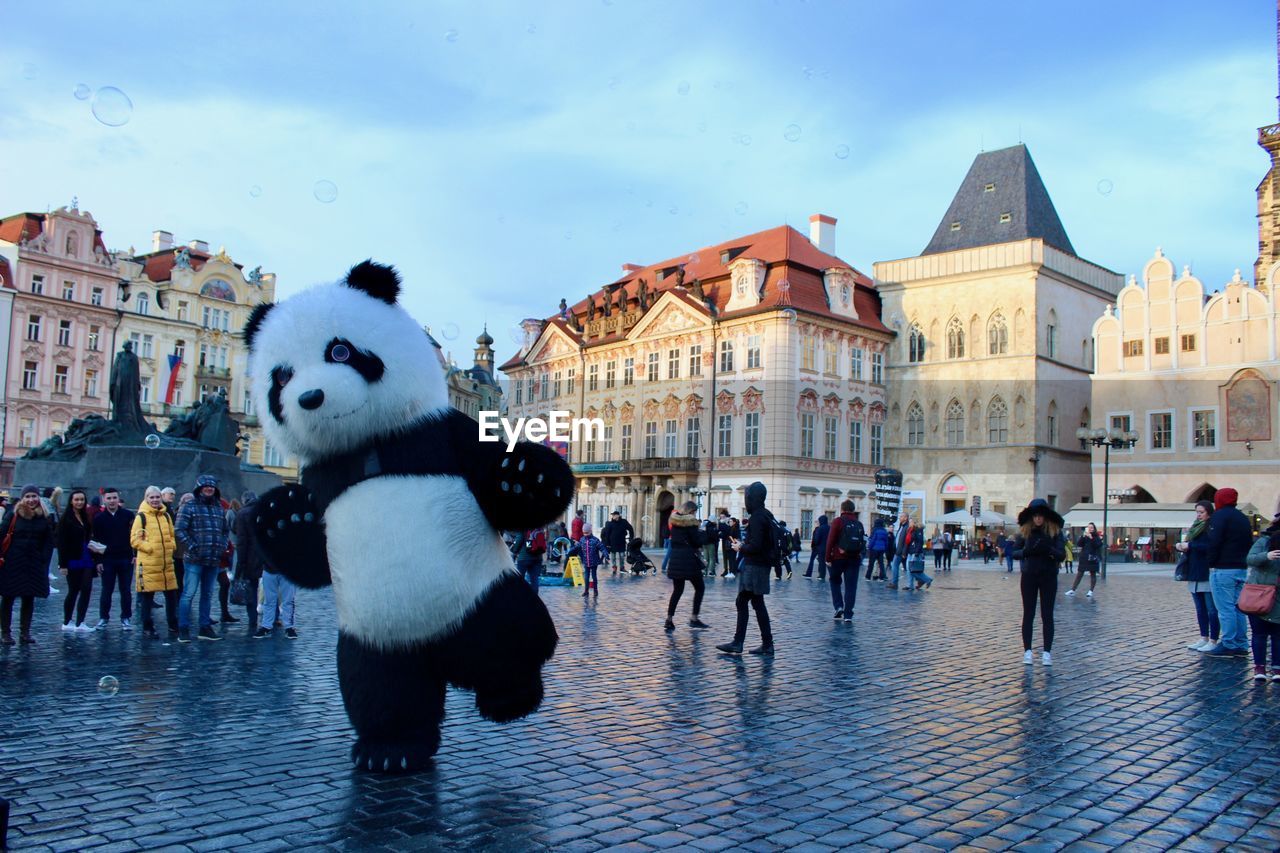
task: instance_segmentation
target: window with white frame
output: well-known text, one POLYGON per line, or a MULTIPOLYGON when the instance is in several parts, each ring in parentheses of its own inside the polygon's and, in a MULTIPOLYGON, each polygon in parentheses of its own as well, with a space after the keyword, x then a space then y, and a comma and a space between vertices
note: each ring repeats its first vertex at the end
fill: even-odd
POLYGON ((567 394, 571 396, 574 394, 576 381, 576 368, 569 368, 567 371, 567 394))
POLYGON ((588 365, 587 371, 588 391, 594 391, 598 390, 599 378, 599 364, 594 363, 588 365))
POLYGON ((700 417, 688 417, 686 421, 686 456, 693 458, 700 456, 700 417))
POLYGON ((745 414, 744 423, 744 456, 758 456, 760 452, 759 440, 760 434, 760 412, 750 412, 745 414))
POLYGON ((628 357, 623 359, 623 365, 622 384, 624 387, 633 385, 635 376, 635 361, 634 357, 628 357))
POLYGON ((952 359, 964 358, 965 353, 965 335, 963 327, 958 318, 953 318, 949 321, 946 333, 947 339, 947 358, 952 359))
POLYGON ((39 315, 31 314, 28 318, 26 333, 27 340, 38 342, 41 340, 42 326, 42 319, 39 315))
POLYGON ((1002 315, 998 314, 992 318, 988 327, 988 355, 1006 355, 1008 351, 1008 326, 1002 315))
POLYGON ((806 458, 814 458, 814 452, 815 415, 811 412, 801 412, 800 431, 800 455, 806 458))
POLYGON ((553 372, 552 387, 552 398, 560 398, 562 391, 562 371, 557 370, 553 372))
POLYGON ((518 378, 514 380, 514 405, 521 405, 523 402, 523 381, 518 378))
POLYGON ((53 388, 53 393, 65 395, 69 393, 69 381, 70 367, 67 365, 55 365, 54 369, 53 388))
POLYGON ((68 280, 63 282, 62 297, 65 301, 74 301, 75 295, 75 282, 68 280))
POLYGON ((101 351, 101 328, 97 325, 90 325, 88 333, 88 350, 93 351, 101 351))
POLYGON ((63 346, 70 346, 72 342, 72 321, 68 320, 60 320, 58 331, 58 345, 63 346))
POLYGON ((679 349, 668 349, 667 370, 667 378, 670 380, 678 379, 680 374, 680 366, 681 354, 679 349))
POLYGON ((95 369, 86 369, 84 376, 83 392, 84 396, 96 398, 98 395, 98 371, 95 369))
POLYGON ((871 354, 871 382, 874 384, 884 384, 884 357, 883 353, 878 351, 871 354))
POLYGON ((45 277, 40 274, 33 274, 31 280, 31 293, 38 295, 43 295, 44 291, 45 277))
POLYGON ((242 410, 246 415, 253 415, 254 411, 252 395, 250 389, 246 387, 243 389, 242 410))
POLYGON ((718 368, 719 372, 732 372, 734 369, 734 360, 733 345, 732 341, 721 341, 719 351, 719 364, 718 368))
POLYGON ((864 350, 858 346, 851 349, 850 364, 850 378, 859 381, 863 380, 863 370, 864 350))
POLYGON ((837 342, 833 340, 829 340, 824 343, 824 372, 830 375, 834 375, 838 374, 838 366, 839 346, 837 342))
POLYGON ((25 417, 20 419, 18 442, 20 447, 32 447, 35 443, 35 418, 25 417))
POLYGON ((102 287, 93 287, 91 291, 91 304, 95 306, 102 306, 104 303, 104 291, 102 287))
POLYGON ((603 432, 601 455, 602 459, 607 461, 612 459, 612 450, 614 429, 612 425, 606 425, 603 432))
POLYGON ((912 446, 924 446, 924 414, 920 405, 913 402, 909 408, 906 417, 906 423, 907 445, 912 446))
POLYGON ((732 423, 732 415, 724 414, 718 415, 717 438, 717 455, 721 457, 727 457, 731 456, 732 423))
POLYGON ((869 463, 874 466, 878 466, 883 464, 883 425, 878 423, 874 423, 870 425, 870 456, 869 463))
POLYGON ((147 376, 140 376, 140 402, 148 405, 151 401, 151 377, 147 376))
POLYGON ((1174 449, 1173 426, 1173 413, 1169 411, 1151 412, 1149 418, 1149 431, 1150 449, 1154 451, 1170 451, 1174 449))
POLYGON ((659 375, 659 354, 656 352, 647 353, 646 360, 646 379, 649 383, 658 381, 659 375))
POLYGON ((965 413, 963 407, 958 401, 953 400, 948 406, 945 417, 946 444, 950 447, 957 447, 963 445, 965 440, 965 413))
POLYGON ((271 444, 270 442, 264 441, 263 450, 263 466, 268 467, 284 467, 284 458, 280 450, 271 444))
POLYGON ((676 419, 666 419, 664 425, 664 456, 667 458, 673 458, 677 456, 678 442, 678 423, 676 419))
POLYGON ((863 426, 862 421, 851 421, 850 430, 850 462, 856 463, 860 463, 862 459, 863 426))
POLYGON ((1192 449, 1200 450, 1217 448, 1217 431, 1216 427, 1217 411, 1212 409, 1191 410, 1192 449))
POLYGON ((144 292, 138 294, 136 300, 136 310, 139 315, 149 315, 150 307, 150 298, 148 294, 144 292))
POLYGON ((186 322, 189 318, 189 302, 180 300, 177 304, 177 320, 186 322))
POLYGON ((649 421, 644 424, 644 458, 649 459, 656 458, 658 454, 657 443, 657 425, 656 421, 649 421))
POLYGON ((988 444, 1004 444, 1008 442, 1008 406, 1001 398, 997 397, 990 404, 988 408, 988 444))
POLYGON ((688 375, 691 377, 698 377, 702 376, 702 346, 699 344, 690 345, 689 351, 688 366, 688 375))
POLYGON ((605 370, 605 388, 614 388, 616 384, 617 359, 606 361, 605 370))
POLYGON ((836 460, 838 455, 837 448, 837 418, 832 416, 826 416, 824 419, 824 459, 829 460, 836 460))
POLYGON ((625 461, 630 459, 632 454, 633 428, 633 424, 623 424, 621 427, 621 436, 620 459, 625 461))
POLYGON ((802 336, 801 347, 801 369, 811 371, 815 370, 816 356, 816 339, 812 334, 802 336))
POLYGON ((762 367, 761 335, 757 334, 747 336, 746 345, 746 369, 757 369, 762 367))

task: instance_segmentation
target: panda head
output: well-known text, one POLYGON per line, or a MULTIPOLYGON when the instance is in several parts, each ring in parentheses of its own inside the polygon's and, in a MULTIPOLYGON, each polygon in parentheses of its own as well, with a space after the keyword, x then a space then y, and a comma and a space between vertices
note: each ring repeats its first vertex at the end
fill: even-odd
POLYGON ((253 400, 269 439, 308 462, 357 449, 380 437, 393 434, 430 415, 443 413, 449 406, 443 369, 427 335, 396 301, 401 283, 394 268, 366 261, 353 267, 342 282, 314 287, 277 303, 256 306, 243 331, 248 348, 253 400))

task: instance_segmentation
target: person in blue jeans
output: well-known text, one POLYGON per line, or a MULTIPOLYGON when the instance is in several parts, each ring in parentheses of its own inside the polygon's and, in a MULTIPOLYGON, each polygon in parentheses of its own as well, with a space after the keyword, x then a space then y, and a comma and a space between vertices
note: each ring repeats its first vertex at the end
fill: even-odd
POLYGON ((831 523, 824 555, 830 564, 830 579, 835 618, 851 623, 855 604, 863 550, 856 548, 847 551, 841 548, 841 539, 846 528, 851 529, 854 542, 865 543, 865 532, 851 500, 841 502, 841 514, 831 523), (843 596, 841 589, 843 583, 843 596))
POLYGON ((906 548, 906 538, 910 529, 909 515, 903 511, 899 516, 898 522, 894 529, 893 535, 894 543, 894 555, 891 562, 891 578, 888 583, 888 588, 896 591, 899 587, 899 580, 900 572, 906 564, 907 557, 906 548))
POLYGON ((184 566, 183 591, 179 605, 178 622, 180 643, 190 643, 190 609, 194 598, 199 594, 200 602, 198 639, 216 641, 223 638, 213 631, 211 616, 211 600, 221 561, 229 543, 229 525, 226 513, 222 506, 216 478, 206 474, 197 478, 195 499, 184 504, 179 511, 175 527, 175 535, 184 551, 184 566))
POLYGON ((873 521, 873 528, 868 538, 868 550, 866 576, 867 580, 873 580, 873 569, 876 570, 874 580, 884 580, 886 576, 886 556, 889 552, 892 544, 892 539, 883 519, 878 517, 873 521))
POLYGON ((1219 644, 1204 653, 1212 657, 1246 657, 1249 651, 1248 621, 1236 605, 1247 571, 1247 556, 1253 544, 1252 527, 1247 517, 1237 508, 1238 494, 1234 488, 1220 488, 1214 495, 1215 511, 1209 520, 1208 534, 1207 560, 1211 570, 1210 583, 1213 600, 1218 613, 1221 631, 1219 644))
POLYGON ((541 530, 522 530, 512 547, 516 568, 535 591, 539 590, 540 582, 540 576, 543 570, 543 561, 546 550, 546 540, 545 535, 541 530))
POLYGON ((264 638, 271 635, 277 619, 277 611, 287 639, 298 639, 295 622, 297 586, 284 576, 264 569, 262 579, 263 603, 262 624, 254 634, 254 638, 264 638))
POLYGON ((924 528, 918 524, 913 524, 906 538, 905 546, 910 574, 909 588, 916 590, 931 586, 932 578, 925 573, 925 535, 924 528))

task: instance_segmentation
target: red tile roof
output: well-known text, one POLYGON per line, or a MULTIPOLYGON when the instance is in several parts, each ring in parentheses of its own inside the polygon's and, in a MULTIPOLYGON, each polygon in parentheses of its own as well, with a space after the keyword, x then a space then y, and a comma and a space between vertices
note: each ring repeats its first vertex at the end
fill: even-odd
POLYGON ((6 258, 0 257, 0 287, 15 290, 17 289, 10 266, 6 258))
POLYGON ((176 258, 176 253, 182 249, 187 248, 193 270, 198 270, 213 256, 185 246, 174 246, 173 248, 136 256, 134 260, 143 262, 145 275, 154 282, 162 282, 171 280, 176 258))
POLYGON ((35 213, 21 213, 0 219, 0 239, 13 243, 20 243, 23 239, 27 239, 37 236, 42 232, 44 215, 35 213))

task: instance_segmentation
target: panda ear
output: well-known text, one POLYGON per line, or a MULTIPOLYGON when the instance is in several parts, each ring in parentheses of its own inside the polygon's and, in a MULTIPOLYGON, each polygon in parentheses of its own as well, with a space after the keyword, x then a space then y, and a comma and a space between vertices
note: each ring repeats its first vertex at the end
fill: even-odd
POLYGON ((275 307, 275 303, 261 303, 254 307, 245 325, 243 332, 243 336, 247 346, 252 350, 254 341, 260 327, 270 310, 275 307))
POLYGON ((400 278, 394 267, 375 263, 370 259, 353 266, 345 280, 346 286, 362 291, 375 298, 394 305, 400 290, 400 278))

